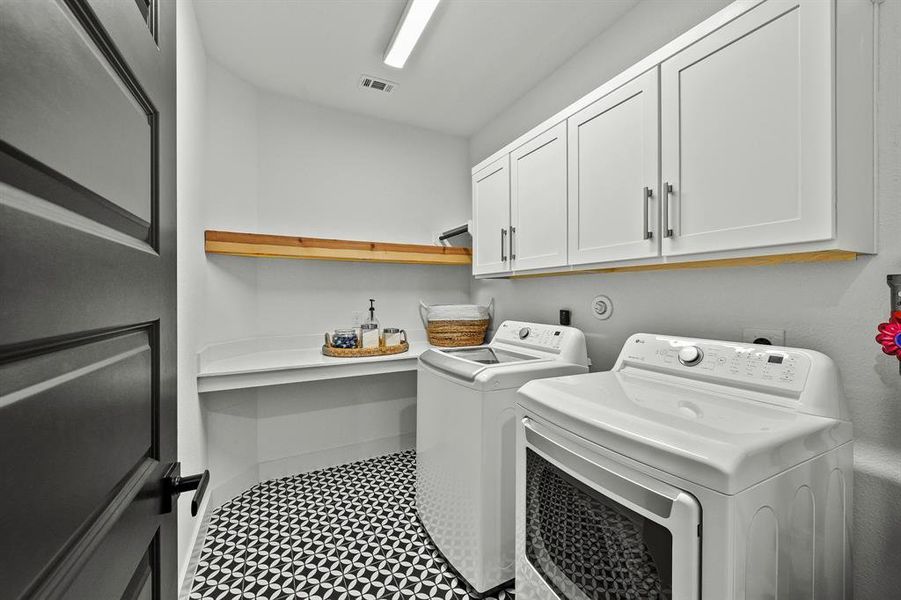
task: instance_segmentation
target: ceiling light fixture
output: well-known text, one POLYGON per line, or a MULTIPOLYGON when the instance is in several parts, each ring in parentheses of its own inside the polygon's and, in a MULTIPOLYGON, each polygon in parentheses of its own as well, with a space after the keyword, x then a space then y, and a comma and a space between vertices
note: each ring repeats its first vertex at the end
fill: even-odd
POLYGON ((409 56, 420 37, 440 0, 409 0, 383 60, 385 64, 397 68, 403 68, 409 56))

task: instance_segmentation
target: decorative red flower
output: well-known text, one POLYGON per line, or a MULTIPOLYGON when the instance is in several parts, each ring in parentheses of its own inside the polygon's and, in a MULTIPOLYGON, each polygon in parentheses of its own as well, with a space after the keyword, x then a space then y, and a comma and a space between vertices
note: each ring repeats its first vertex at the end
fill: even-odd
POLYGON ((889 355, 895 355, 901 362, 901 311, 895 311, 888 322, 879 324, 877 328, 879 333, 875 338, 878 343, 881 344, 883 352, 889 355))

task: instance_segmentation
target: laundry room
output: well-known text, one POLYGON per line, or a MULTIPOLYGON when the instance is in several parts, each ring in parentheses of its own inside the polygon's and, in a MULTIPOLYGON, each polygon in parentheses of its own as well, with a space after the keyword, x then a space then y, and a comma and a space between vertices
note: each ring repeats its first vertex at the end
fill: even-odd
POLYGON ((0 0, 0 515, 0 598, 159 598, 163 600, 403 599, 554 600, 614 599, 892 599, 901 587, 901 0, 0 0))

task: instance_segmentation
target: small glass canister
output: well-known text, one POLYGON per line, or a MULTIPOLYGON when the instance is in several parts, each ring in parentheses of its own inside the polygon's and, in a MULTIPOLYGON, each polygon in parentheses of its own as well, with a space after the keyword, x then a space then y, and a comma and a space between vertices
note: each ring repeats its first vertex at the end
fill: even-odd
POLYGON ((383 345, 387 347, 400 345, 404 341, 406 336, 404 330, 397 328, 387 327, 383 329, 383 345))
POLYGON ((361 333, 361 348, 378 348, 380 339, 379 331, 379 327, 377 323, 364 323, 360 325, 361 333))
POLYGON ((337 348, 356 348, 358 344, 358 337, 356 331, 353 329, 336 329, 331 337, 332 345, 337 348))

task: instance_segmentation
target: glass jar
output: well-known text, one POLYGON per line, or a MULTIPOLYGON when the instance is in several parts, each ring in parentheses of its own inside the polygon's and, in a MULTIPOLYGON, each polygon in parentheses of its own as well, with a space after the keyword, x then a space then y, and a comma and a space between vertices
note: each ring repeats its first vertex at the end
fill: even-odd
POLYGON ((356 331, 353 329, 336 329, 332 335, 332 345, 337 348, 356 348, 358 345, 358 337, 356 331))

